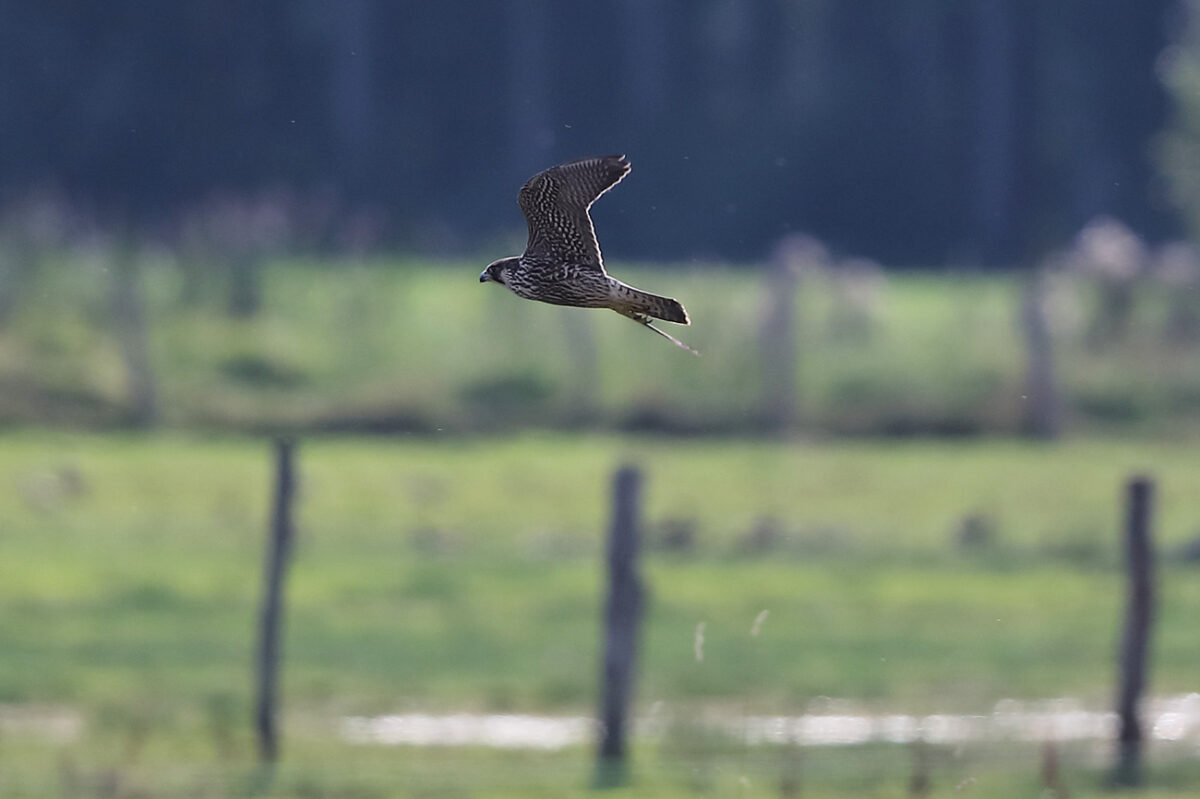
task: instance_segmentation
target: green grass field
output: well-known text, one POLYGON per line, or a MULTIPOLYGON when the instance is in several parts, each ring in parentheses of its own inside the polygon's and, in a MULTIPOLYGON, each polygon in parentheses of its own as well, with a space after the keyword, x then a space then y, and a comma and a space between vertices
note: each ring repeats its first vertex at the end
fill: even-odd
MULTIPOLYGON (((1110 702, 1122 583, 1117 563, 1121 484, 1130 473, 1147 471, 1159 478, 1156 531, 1164 561, 1150 691, 1160 695, 1194 690, 1200 642, 1190 623, 1200 608, 1200 585, 1193 568, 1170 554, 1198 532, 1200 467, 1189 444, 1085 439, 1049 446, 1000 440, 768 443, 529 435, 481 439, 444 436, 387 439, 313 438, 300 441, 299 543, 287 589, 285 760, 276 791, 288 796, 566 796, 587 784, 587 752, 547 755, 365 748, 336 743, 331 726, 341 715, 415 711, 590 713, 594 705, 608 480, 614 465, 631 461, 645 468, 648 607, 636 704, 687 718, 707 708, 746 714, 800 713, 817 697, 848 698, 879 712, 987 712, 998 699, 1072 696, 1100 710, 1110 702), (694 629, 705 623, 704 661, 693 656, 694 629), (963 527, 983 531, 972 546, 958 543, 963 527), (749 629, 763 610, 770 612, 756 638, 749 629)), ((237 793, 250 765, 249 685, 270 474, 268 441, 251 439, 26 432, 0 437, 0 703, 70 708, 84 717, 84 737, 73 745, 0 738, 0 782, 17 795, 101 795, 93 783, 109 768, 131 787, 150 781, 176 796, 237 793)), ((776 795, 788 754, 725 747, 683 733, 638 756, 640 795, 776 795)), ((909 755, 884 748, 804 752, 805 796, 902 796, 909 755)), ((1036 790, 1036 752, 1017 748, 937 755, 938 796, 975 776, 971 795, 1004 796, 1036 790)), ((1100 785, 1095 752, 1071 750, 1067 766, 1081 795, 1100 785)), ((1165 797, 1196 783, 1185 767, 1164 762, 1155 778, 1165 797)))
MULTIPOLYGON (((140 332, 113 314, 130 261, 99 249, 46 254, 0 292, 0 605, 0 795, 22 796, 530 797, 586 794, 592 769, 586 748, 547 753, 348 745, 335 734, 340 717, 399 712, 592 714, 595 704, 609 479, 621 462, 646 471, 643 575, 649 590, 635 709, 670 721, 662 738, 636 742, 635 787, 612 796, 904 796, 913 754, 901 745, 774 750, 716 736, 696 721, 706 715, 799 715, 832 696, 870 713, 988 713, 998 700, 1072 697, 1097 710, 1110 704, 1122 590, 1119 555, 1122 483, 1135 472, 1157 476, 1161 595, 1149 690, 1160 696, 1194 691, 1200 643, 1189 622, 1200 609, 1200 582, 1179 549, 1200 533, 1199 368, 1194 345, 1168 333, 1178 298, 1150 282, 1137 287, 1123 332, 1098 337, 1098 288, 1077 277, 1056 276, 1048 302, 1070 436, 1053 446, 1018 441, 1025 387, 1016 280, 989 274, 895 274, 856 286, 828 273, 804 275, 794 300, 798 437, 767 441, 764 392, 774 367, 764 359, 760 331, 770 292, 760 272, 704 264, 610 267, 628 282, 682 299, 696 324, 672 331, 704 353, 697 360, 613 314, 530 304, 475 279, 483 263, 277 259, 264 264, 260 310, 241 318, 228 314, 229 264, 146 251, 136 261, 144 340, 158 400, 158 432, 130 434, 129 356, 140 332), (299 540, 287 587, 284 759, 271 787, 256 782, 248 706, 271 469, 268 431, 299 435, 299 540), (79 739, 61 742, 11 726, 11 718, 68 715, 83 720, 79 739), (704 624, 703 661, 693 647, 704 624)), ((1006 797, 1039 793, 1037 745, 993 741, 931 750, 932 796, 1006 797)), ((1178 747, 1154 746, 1149 797, 1190 797, 1200 776, 1178 747)), ((1061 752, 1072 796, 1102 795, 1107 752, 1081 743, 1061 752)))
MULTIPOLYGON (((229 317, 224 263, 192 263, 151 253, 141 259, 139 294, 144 298, 148 347, 163 423, 176 428, 435 431, 508 431, 515 428, 612 429, 718 434, 760 432, 766 419, 761 328, 770 289, 759 271, 698 264, 654 268, 614 263, 613 272, 638 285, 683 299, 695 324, 674 331, 704 354, 694 359, 611 312, 567 309, 520 301, 500 288, 476 283, 481 264, 457 262, 275 260, 264 266, 261 311, 247 318, 229 317)), ((797 411, 802 427, 819 434, 1006 434, 1020 429, 1025 384, 1016 281, 1011 275, 898 273, 857 288, 826 273, 802 278, 795 299, 797 411)), ((119 261, 111 252, 50 253, 19 286, 13 312, 0 321, 0 422, 85 426, 121 424, 127 406, 127 372, 111 307, 119 261)), ((1099 309, 1095 287, 1080 279, 1060 278, 1048 300, 1069 424, 1076 430, 1195 437, 1200 417, 1200 372, 1194 344, 1171 340, 1166 331, 1172 293, 1151 283, 1137 289, 1125 334, 1101 345, 1088 342, 1099 309)))

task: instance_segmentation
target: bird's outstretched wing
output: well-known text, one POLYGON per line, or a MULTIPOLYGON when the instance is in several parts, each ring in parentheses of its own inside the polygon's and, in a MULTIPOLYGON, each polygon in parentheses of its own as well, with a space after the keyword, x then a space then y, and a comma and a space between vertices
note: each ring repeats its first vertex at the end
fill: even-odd
POLYGON ((574 161, 547 169, 529 179, 519 193, 518 202, 527 222, 529 234, 524 258, 535 263, 571 264, 593 266, 603 272, 602 258, 588 210, 595 200, 629 173, 631 166, 622 154, 574 161))

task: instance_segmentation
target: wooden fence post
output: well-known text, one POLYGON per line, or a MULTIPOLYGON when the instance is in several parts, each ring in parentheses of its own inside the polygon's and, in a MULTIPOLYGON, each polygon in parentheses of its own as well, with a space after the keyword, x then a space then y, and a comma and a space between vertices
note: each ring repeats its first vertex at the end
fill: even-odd
POLYGON ((257 658, 255 719, 260 763, 271 765, 278 759, 277 706, 280 642, 283 614, 282 592, 293 536, 292 507, 295 489, 293 446, 291 441, 280 439, 275 442, 275 487, 273 508, 265 555, 263 592, 260 613, 259 642, 257 658))
POLYGON ((1047 799, 1069 799, 1070 794, 1062 778, 1057 745, 1054 739, 1046 738, 1042 744, 1041 753, 1042 757, 1041 766, 1042 798, 1047 799))
POLYGON ((1134 477, 1127 485, 1127 508, 1125 538, 1125 558, 1128 582, 1125 620, 1119 656, 1119 681, 1116 708, 1119 726, 1116 757, 1112 777, 1114 784, 1129 786, 1141 784, 1141 755, 1143 735, 1138 713, 1140 700, 1146 681, 1146 664, 1154 607, 1154 572, 1151 521, 1154 482, 1146 477, 1134 477))
POLYGON ((908 796, 913 797, 925 797, 929 795, 931 790, 930 761, 930 754, 928 745, 922 737, 918 736, 911 742, 912 768, 908 788, 908 796))
POLYGON ((149 321, 141 291, 141 270, 140 257, 132 243, 124 236, 113 243, 113 257, 111 307, 117 342, 125 369, 128 394, 128 421, 136 427, 147 428, 155 424, 159 416, 155 376, 148 339, 149 321))
POLYGON ((1062 425, 1062 411, 1054 365, 1052 336, 1046 308, 1046 276, 1043 270, 1037 269, 1022 278, 1020 305, 1020 317, 1026 348, 1025 402, 1021 423, 1025 434, 1036 438, 1051 440, 1059 437, 1062 425))
POLYGON ((629 778, 626 748, 627 717, 632 691, 642 604, 642 588, 637 571, 640 526, 639 519, 641 473, 636 467, 624 466, 616 472, 613 484, 613 511, 608 547, 609 591, 605 616, 605 639, 600 692, 600 718, 601 726, 595 787, 615 787, 627 783, 629 778))

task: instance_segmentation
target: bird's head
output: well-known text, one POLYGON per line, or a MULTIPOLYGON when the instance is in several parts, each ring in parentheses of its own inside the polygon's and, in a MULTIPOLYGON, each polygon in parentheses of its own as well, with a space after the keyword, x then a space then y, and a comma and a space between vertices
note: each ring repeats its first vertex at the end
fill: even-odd
POLYGON ((511 269, 514 268, 519 260, 519 257, 508 257, 492 262, 481 274, 478 281, 482 283, 491 282, 495 282, 503 285, 507 285, 507 277, 511 269))

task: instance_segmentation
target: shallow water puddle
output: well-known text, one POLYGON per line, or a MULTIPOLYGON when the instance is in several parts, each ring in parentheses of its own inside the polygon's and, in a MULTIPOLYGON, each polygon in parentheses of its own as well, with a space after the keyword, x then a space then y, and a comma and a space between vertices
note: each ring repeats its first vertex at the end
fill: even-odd
MULTIPOLYGON (((1035 702, 1003 700, 987 715, 932 714, 923 716, 899 714, 870 714, 850 712, 849 703, 830 701, 830 710, 795 716, 705 716, 698 723, 723 731, 734 739, 753 745, 794 743, 809 746, 841 746, 874 743, 907 743, 919 740, 938 745, 993 740, 1042 741, 1079 741, 1112 739, 1116 731, 1116 714, 1085 709, 1075 700, 1062 699, 1035 702)), ((498 748, 554 750, 590 742, 595 736, 595 721, 583 716, 553 717, 549 716, 464 714, 438 715, 414 713, 342 719, 340 735, 352 743, 421 746, 478 746, 498 748)), ((1189 694, 1147 701, 1144 711, 1147 734, 1153 740, 1200 742, 1200 694, 1189 694)), ((667 721, 659 711, 639 720, 634 731, 641 738, 661 737, 667 721)))

